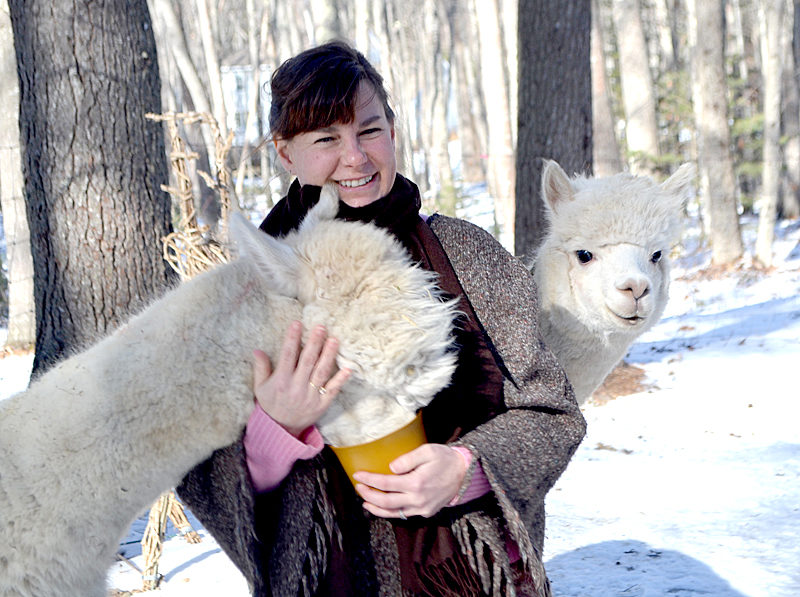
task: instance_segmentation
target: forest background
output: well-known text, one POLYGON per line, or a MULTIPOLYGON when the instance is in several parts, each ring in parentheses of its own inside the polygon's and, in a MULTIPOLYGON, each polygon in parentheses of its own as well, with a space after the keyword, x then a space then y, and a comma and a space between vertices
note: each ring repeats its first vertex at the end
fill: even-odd
MULTIPOLYGON (((7 250, 0 279, 0 317, 7 317, 9 350, 36 344, 39 367, 111 327, 171 278, 164 264, 151 263, 151 272, 129 273, 128 268, 145 269, 128 236, 110 231, 128 226, 125 214, 161 207, 141 221, 159 223, 141 243, 153 250, 176 217, 160 187, 167 180, 167 160, 162 127, 125 108, 125 128, 108 96, 133 96, 132 89, 156 90, 158 111, 209 113, 233 142, 225 164, 232 172, 231 190, 245 208, 266 210, 290 182, 275 158, 268 131, 269 75, 283 60, 309 46, 335 37, 352 41, 384 76, 396 110, 399 168, 422 188, 426 212, 437 210, 478 220, 516 254, 530 257, 543 231, 537 184, 542 158, 556 159, 569 171, 605 175, 625 170, 663 178, 686 160, 698 163, 698 195, 688 208, 699 211, 714 267, 769 267, 776 221, 800 216, 800 0, 579 0, 568 2, 536 0, 302 0, 145 0, 122 3, 74 3, 73 9, 44 9, 46 2, 11 0, 0 4, 0 165, 0 192, 7 250), (142 166, 130 167, 129 183, 96 192, 91 173, 125 170, 118 165, 142 153, 142 166), (743 213, 759 216, 759 239, 752 255, 745 254, 738 222, 743 213), (66 255, 84 255, 100 277, 79 273, 72 289, 67 282, 66 255), (97 263, 97 245, 112 253, 122 237, 133 258, 129 265, 97 263), (104 294, 106 303, 67 318, 52 320, 60 295, 71 310, 104 294), (62 205, 61 219, 80 229, 78 237, 63 234, 63 246, 57 247, 52 205, 62 205), (46 101, 65 113, 59 122, 41 106, 46 101), (109 300, 120 289, 120 271, 133 289, 109 300), (52 289, 33 301, 35 280, 52 289), (119 41, 146 44, 127 55, 119 41), (86 212, 86 225, 75 226, 70 214, 86 212), (139 71, 158 72, 158 80, 137 79, 139 71), (89 93, 91 75, 100 72, 101 84, 89 93), (113 87, 128 80, 124 94, 113 87), (91 144, 103 135, 102 150, 91 144)), ((215 142, 207 126, 179 126, 197 159, 191 175, 200 222, 213 227, 220 212, 215 191, 199 179, 200 169, 219 181, 215 142)))

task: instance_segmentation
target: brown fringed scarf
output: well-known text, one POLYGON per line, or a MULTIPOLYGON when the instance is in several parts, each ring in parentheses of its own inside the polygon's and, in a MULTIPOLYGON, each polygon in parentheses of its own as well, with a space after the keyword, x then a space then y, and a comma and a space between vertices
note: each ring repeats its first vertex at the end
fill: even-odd
MULTIPOLYGON (((423 419, 429 441, 437 443, 451 442, 506 409, 503 400, 503 380, 505 368, 482 328, 439 241, 419 215, 421 204, 418 187, 398 174, 394 186, 388 195, 362 208, 353 208, 341 202, 337 217, 350 221, 370 222, 391 232, 423 267, 438 273, 440 286, 448 295, 460 297, 460 310, 464 313, 455 332, 459 355, 458 365, 450 386, 438 394, 423 411, 423 419)), ((492 516, 500 516, 492 499, 478 499, 466 505, 444 509, 432 518, 413 517, 406 521, 391 520, 404 593, 411 595, 459 596, 483 595, 480 579, 459 547, 451 529, 454 521, 468 512, 482 511, 492 516)), ((327 474, 327 495, 332 503, 338 528, 347 530, 335 539, 328 537, 328 564, 317 593, 323 595, 366 594, 380 582, 372 569, 382 556, 374 553, 378 525, 369 522, 361 506, 361 502, 335 458, 324 450, 327 474)), ((261 224, 261 229, 274 236, 283 236, 298 226, 307 212, 319 199, 320 187, 300 186, 296 180, 290 188, 288 195, 277 204, 261 224)))

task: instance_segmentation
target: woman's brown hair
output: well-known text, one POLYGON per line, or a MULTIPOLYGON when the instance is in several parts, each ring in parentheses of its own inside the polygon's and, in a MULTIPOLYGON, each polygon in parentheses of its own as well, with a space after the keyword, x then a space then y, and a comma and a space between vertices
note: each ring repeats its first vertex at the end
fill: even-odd
POLYGON ((368 83, 380 99, 390 124, 394 122, 394 114, 388 103, 388 95, 383 85, 383 78, 359 51, 342 41, 332 41, 305 51, 284 62, 273 74, 271 80, 271 91, 272 95, 269 121, 272 139, 290 139, 298 134, 326 127, 338 122, 349 123, 354 119, 358 89, 361 82, 368 83))

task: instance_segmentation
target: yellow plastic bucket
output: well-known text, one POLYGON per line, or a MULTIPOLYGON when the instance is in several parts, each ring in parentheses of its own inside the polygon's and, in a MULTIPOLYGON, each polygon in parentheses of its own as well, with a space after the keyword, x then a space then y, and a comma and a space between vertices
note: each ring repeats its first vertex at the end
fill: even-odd
POLYGON ((410 423, 390 434, 369 442, 352 446, 340 447, 330 446, 338 458, 354 486, 356 483, 352 476, 357 471, 365 471, 383 474, 392 474, 388 464, 398 457, 411 451, 427 442, 420 411, 410 423))

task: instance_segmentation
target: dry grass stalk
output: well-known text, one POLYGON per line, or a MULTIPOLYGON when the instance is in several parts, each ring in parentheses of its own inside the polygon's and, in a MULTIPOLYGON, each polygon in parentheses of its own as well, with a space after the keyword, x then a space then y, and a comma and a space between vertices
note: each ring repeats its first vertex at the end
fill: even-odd
MULTIPOLYGON (((204 171, 197 171, 208 186, 219 196, 221 208, 220 232, 225 235, 231 207, 231 175, 226 163, 233 139, 233 132, 223 139, 216 121, 209 113, 178 113, 171 112, 163 114, 146 114, 147 118, 165 123, 170 136, 170 165, 176 181, 176 186, 165 185, 161 187, 172 196, 178 205, 180 217, 175 231, 162 239, 164 258, 184 281, 230 259, 225 247, 212 237, 207 226, 199 226, 194 203, 193 188, 188 161, 198 159, 197 153, 189 152, 177 126, 179 121, 187 125, 198 124, 208 126, 215 141, 214 164, 217 178, 204 171)), ((158 573, 158 565, 163 546, 167 517, 171 519, 174 525, 189 543, 198 543, 202 539, 192 528, 173 490, 163 494, 151 507, 146 528, 141 542, 145 565, 142 575, 144 591, 157 589, 161 578, 158 573)))

